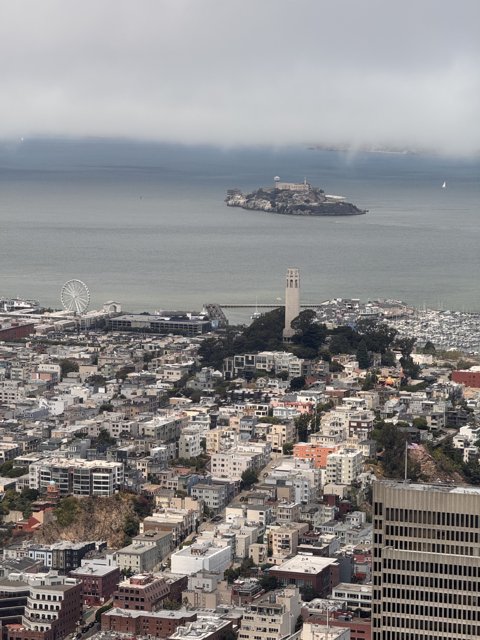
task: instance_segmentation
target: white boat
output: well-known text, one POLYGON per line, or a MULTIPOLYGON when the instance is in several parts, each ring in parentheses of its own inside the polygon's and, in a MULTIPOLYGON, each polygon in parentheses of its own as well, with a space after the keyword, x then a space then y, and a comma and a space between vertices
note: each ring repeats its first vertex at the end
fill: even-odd
POLYGON ((251 319, 253 320, 257 319, 262 315, 261 312, 258 311, 258 299, 256 299, 256 301, 255 312, 251 315, 251 319))
POLYGON ((445 189, 446 189, 447 185, 445 180, 442 185, 442 188, 445 189))

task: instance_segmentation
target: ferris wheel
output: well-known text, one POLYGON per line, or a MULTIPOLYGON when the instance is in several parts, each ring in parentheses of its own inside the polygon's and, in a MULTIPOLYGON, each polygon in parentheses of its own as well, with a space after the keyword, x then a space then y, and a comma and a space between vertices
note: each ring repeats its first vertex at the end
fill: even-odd
POLYGON ((88 287, 83 281, 77 279, 73 279, 66 282, 61 289, 61 301, 64 309, 78 314, 82 314, 87 310, 90 300, 90 293, 88 287))

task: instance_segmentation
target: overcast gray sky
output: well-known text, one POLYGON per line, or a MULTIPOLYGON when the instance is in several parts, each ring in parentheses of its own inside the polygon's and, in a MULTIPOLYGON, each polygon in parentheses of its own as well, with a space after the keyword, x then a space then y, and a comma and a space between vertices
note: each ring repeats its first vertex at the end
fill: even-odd
POLYGON ((313 143, 382 144, 430 147, 461 154, 480 150, 480 0, 264 0, 0 0, 0 139, 39 136, 111 136, 224 145, 313 143))

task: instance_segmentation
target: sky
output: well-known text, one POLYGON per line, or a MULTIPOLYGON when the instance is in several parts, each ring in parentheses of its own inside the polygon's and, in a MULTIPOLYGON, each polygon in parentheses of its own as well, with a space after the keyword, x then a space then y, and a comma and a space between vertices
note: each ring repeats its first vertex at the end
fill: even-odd
POLYGON ((0 0, 0 140, 40 137, 117 137, 156 141, 230 146, 243 145, 346 145, 355 148, 363 145, 435 149, 441 152, 464 155, 480 151, 480 1, 402 0, 173 0, 0 0))

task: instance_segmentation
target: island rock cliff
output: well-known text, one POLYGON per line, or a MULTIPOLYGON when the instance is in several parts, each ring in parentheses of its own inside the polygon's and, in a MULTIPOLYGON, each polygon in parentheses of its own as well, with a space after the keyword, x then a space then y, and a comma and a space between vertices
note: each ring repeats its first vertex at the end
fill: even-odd
POLYGON ((308 216, 342 216, 361 215, 368 212, 359 208, 355 205, 345 201, 343 197, 325 195, 324 191, 307 183, 282 183, 278 182, 273 188, 261 188, 246 194, 237 189, 228 190, 225 201, 228 206, 287 215, 308 216))

